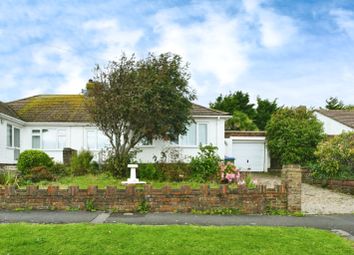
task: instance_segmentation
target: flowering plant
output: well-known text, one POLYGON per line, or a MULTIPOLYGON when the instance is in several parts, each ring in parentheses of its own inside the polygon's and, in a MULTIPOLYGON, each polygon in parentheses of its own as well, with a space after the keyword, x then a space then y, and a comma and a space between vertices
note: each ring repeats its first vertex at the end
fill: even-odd
POLYGON ((221 175, 221 181, 223 182, 232 183, 230 182, 235 182, 237 183, 240 179, 240 172, 234 164, 230 162, 227 162, 226 164, 222 162, 223 163, 220 163, 219 167, 221 175))

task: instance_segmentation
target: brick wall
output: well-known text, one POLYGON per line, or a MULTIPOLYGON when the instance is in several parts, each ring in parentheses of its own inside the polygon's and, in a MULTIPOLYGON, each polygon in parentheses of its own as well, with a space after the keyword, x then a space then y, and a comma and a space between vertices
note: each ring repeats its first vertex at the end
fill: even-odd
POLYGON ((354 195, 354 180, 343 180, 323 179, 324 180, 315 179, 312 177, 310 171, 307 169, 302 169, 302 182, 305 183, 314 185, 324 187, 346 193, 354 195))
MULTIPOLYGON (((56 209, 65 210, 77 208, 81 209, 85 209, 85 205, 88 201, 92 201, 95 208, 99 210, 112 210, 120 212, 135 212, 144 200, 149 206, 151 212, 189 212, 193 209, 199 210, 203 210, 215 208, 231 208, 238 209, 241 213, 250 214, 258 214, 263 213, 268 209, 276 210, 280 209, 292 211, 296 211, 301 210, 301 200, 300 203, 300 208, 297 194, 290 194, 289 192, 298 192, 296 182, 288 183, 284 182, 280 185, 270 188, 260 185, 253 189, 248 189, 244 187, 240 187, 237 189, 231 189, 226 185, 221 185, 216 189, 212 189, 207 185, 203 185, 198 189, 192 189, 188 186, 184 186, 178 189, 173 189, 169 187, 165 187, 160 189, 154 189, 151 185, 146 185, 142 188, 137 188, 134 186, 127 186, 125 190, 114 187, 108 187, 105 189, 99 189, 95 186, 92 186, 87 189, 80 189, 76 186, 69 187, 68 189, 60 189, 56 186, 51 186, 46 189, 40 189, 36 186, 29 186, 25 189, 16 189, 12 186, 8 186, 0 189, 0 209, 7 209, 25 208, 40 209, 56 209)), ((294 175, 292 168, 288 168, 285 174, 290 174, 294 175)))

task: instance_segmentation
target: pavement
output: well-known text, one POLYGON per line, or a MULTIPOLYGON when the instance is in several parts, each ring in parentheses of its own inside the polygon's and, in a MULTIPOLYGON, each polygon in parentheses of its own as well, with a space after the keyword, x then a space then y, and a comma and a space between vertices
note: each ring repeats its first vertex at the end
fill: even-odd
POLYGON ((293 227, 297 226, 304 227, 309 227, 330 230, 338 234, 347 235, 348 238, 354 240, 354 214, 326 215, 307 215, 302 217, 288 216, 247 215, 201 215, 174 213, 160 213, 138 214, 125 214, 101 212, 71 211, 39 211, 32 210, 28 211, 0 211, 0 223, 12 223, 21 222, 46 224, 83 223, 91 223, 95 224, 110 223, 138 224, 143 225, 191 225, 214 226, 282 226, 293 227))

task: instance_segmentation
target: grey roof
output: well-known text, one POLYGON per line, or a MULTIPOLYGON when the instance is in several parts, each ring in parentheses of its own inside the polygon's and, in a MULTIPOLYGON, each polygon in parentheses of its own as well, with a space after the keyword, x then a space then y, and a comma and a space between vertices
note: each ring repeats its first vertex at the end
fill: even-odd
MULTIPOLYGON (((83 95, 39 95, 10 102, 5 105, 14 114, 21 119, 28 122, 90 122, 90 116, 86 109, 83 95)), ((193 104, 192 109, 192 116, 227 116, 228 113, 208 108, 197 104, 193 104)))
POLYGON ((318 110, 315 110, 318 112, 325 116, 326 116, 343 124, 349 127, 354 128, 354 110, 327 110, 322 109, 318 110))
POLYGON ((5 103, 0 101, 0 113, 2 113, 11 117, 19 119, 19 117, 14 110, 5 103))

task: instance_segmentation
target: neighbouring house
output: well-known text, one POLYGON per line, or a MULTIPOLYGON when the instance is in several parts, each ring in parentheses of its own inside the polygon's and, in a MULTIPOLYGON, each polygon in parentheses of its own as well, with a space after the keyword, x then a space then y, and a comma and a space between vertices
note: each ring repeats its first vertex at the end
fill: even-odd
MULTIPOLYGON (((21 151, 32 149, 42 150, 55 160, 59 162, 63 162, 63 148, 71 148, 77 150, 89 150, 93 152, 96 160, 100 160, 100 154, 109 144, 107 137, 96 127, 90 123, 90 117, 85 108, 83 95, 39 95, 5 103, 0 102, 0 164, 15 164, 21 151)), ((225 122, 229 117, 228 113, 210 109, 193 103, 192 114, 196 122, 189 126, 188 132, 184 135, 179 137, 178 141, 171 142, 156 140, 151 143, 143 142, 138 146, 141 150, 137 156, 137 160, 141 162, 152 162, 155 157, 160 158, 161 152, 170 149, 178 152, 183 160, 187 160, 192 156, 198 155, 199 145, 212 144, 217 147, 219 156, 223 158, 225 155, 224 132, 224 126, 225 122)))
POLYGON ((329 110, 319 109, 321 110, 316 110, 315 113, 316 117, 323 123, 324 131, 327 135, 338 135, 342 133, 343 132, 354 131, 354 110, 329 110))

